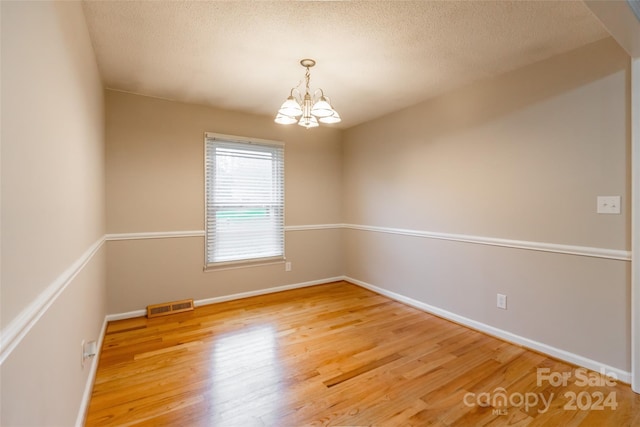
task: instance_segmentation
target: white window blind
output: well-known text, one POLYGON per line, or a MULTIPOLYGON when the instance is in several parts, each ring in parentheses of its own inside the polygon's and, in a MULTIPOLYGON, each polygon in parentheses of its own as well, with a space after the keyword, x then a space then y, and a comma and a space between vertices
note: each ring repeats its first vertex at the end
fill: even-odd
POLYGON ((206 214, 206 263, 208 267, 247 262, 267 262, 284 258, 284 149, 281 143, 264 141, 259 142, 244 140, 240 138, 207 134, 205 142, 206 214))

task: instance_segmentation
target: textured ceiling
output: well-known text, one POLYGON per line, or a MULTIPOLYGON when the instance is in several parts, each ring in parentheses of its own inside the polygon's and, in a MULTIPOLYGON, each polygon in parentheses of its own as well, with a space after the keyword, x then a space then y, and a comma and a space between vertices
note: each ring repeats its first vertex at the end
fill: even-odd
POLYGON ((290 91, 305 76, 298 60, 309 57, 318 62, 311 72, 311 87, 323 89, 343 118, 339 127, 346 128, 417 103, 456 87, 520 67, 607 37, 607 32, 581 1, 404 1, 330 2, 122 1, 85 1, 84 8, 100 71, 106 87, 145 95, 273 116, 290 91))

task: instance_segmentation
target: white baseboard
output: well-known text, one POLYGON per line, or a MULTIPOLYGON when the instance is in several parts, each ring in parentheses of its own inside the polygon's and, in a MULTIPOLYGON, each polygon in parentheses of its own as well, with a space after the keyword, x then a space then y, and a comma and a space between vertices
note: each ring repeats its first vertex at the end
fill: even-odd
POLYGON ((344 280, 343 276, 311 281, 288 285, 279 286, 265 289, 240 293, 218 297, 211 298, 194 301, 194 305, 197 307, 199 306, 217 303, 234 300, 256 296, 263 295, 312 286, 329 283, 337 281, 344 280))
POLYGON ((96 356, 92 358, 91 363, 90 370, 85 387, 75 425, 77 427, 81 427, 85 425, 85 420, 89 405, 97 371, 99 360, 108 322, 105 316, 97 342, 97 352, 96 356))
MULTIPOLYGON (((239 293, 217 297, 195 300, 194 305, 196 307, 239 299, 279 292, 329 283, 337 281, 344 280, 344 276, 337 276, 339 277, 328 278, 275 287, 239 293)), ((146 316, 146 308, 122 313, 110 314, 106 316, 106 322, 125 319, 146 316)))
POLYGON ((145 316, 147 312, 146 309, 138 309, 140 310, 136 310, 128 312, 121 313, 111 314, 106 315, 105 319, 107 322, 126 319, 145 316))
POLYGON ((512 333, 459 315, 425 303, 403 295, 392 292, 353 278, 346 276, 342 279, 392 299, 470 328, 518 345, 540 352, 572 364, 598 372, 602 370, 609 374, 614 374, 619 381, 626 383, 630 383, 631 379, 631 373, 555 347, 520 336, 512 333))

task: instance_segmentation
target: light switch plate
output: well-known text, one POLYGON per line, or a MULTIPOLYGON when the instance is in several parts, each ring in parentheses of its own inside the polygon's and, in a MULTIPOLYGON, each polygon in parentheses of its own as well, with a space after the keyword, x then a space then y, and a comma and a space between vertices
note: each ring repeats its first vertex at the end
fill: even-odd
POLYGON ((597 214, 621 214, 620 204, 621 205, 621 196, 597 196, 597 214))

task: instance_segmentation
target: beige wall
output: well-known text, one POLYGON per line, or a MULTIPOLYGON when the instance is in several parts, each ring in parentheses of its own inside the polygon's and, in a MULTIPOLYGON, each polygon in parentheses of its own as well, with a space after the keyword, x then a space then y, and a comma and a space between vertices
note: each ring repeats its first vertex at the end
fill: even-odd
MULTIPOLYGON (((345 131, 343 163, 345 223, 609 249, 630 250, 629 58, 610 38, 565 54, 492 79, 477 83, 416 106, 345 131), (622 195, 622 215, 598 215, 595 211, 597 195, 622 195)), ((345 234, 346 275, 351 277, 498 328, 628 371, 630 342, 629 262, 536 252, 349 229, 345 234), (496 309, 497 292, 508 294, 508 311, 496 309)))
MULTIPOLYGON (((309 131, 297 126, 284 127, 274 124, 272 118, 232 112, 113 91, 106 92, 107 187, 107 227, 110 234, 199 230, 204 230, 204 178, 203 155, 204 131, 283 141, 285 145, 286 226, 340 223, 341 219, 341 160, 340 131, 325 127, 309 131)), ((340 230, 321 230, 291 231, 286 232, 286 256, 294 269, 285 273, 283 264, 203 273, 204 237, 115 241, 108 242, 108 274, 109 312, 118 313, 145 308, 148 304, 185 298, 202 299, 335 277, 342 274, 341 237, 340 230)))
MULTIPOLYGON (((105 235, 204 230, 203 137, 204 131, 284 141, 286 145, 286 226, 345 223, 609 249, 630 249, 629 198, 630 183, 628 57, 609 39, 490 80, 481 82, 346 131, 276 126, 273 119, 111 91, 103 94, 80 3, 2 2, 2 131, 1 317, 3 333, 17 323, 85 251, 105 235), (622 195, 623 215, 602 216, 594 213, 596 195, 622 195)), ((509 332, 628 371, 629 367, 629 262, 467 243, 350 229, 324 228, 286 231, 286 254, 294 269, 286 273, 282 264, 203 273, 203 237, 109 240, 67 284, 1 365, 1 425, 72 425, 77 417, 89 369, 80 367, 80 340, 96 339, 105 314, 138 310, 151 303, 186 298, 204 299, 347 276, 509 332), (509 310, 495 309, 495 293, 508 294, 509 310)))
POLYGON ((2 56, 1 84, 2 98, 2 144, 1 311, 3 337, 35 319, 36 323, 10 354, 3 346, 4 360, 1 367, 1 425, 71 425, 75 422, 90 368, 80 368, 80 340, 97 339, 106 311, 105 249, 99 250, 78 275, 70 280, 57 298, 45 299, 53 304, 47 309, 38 298, 52 290, 59 291, 72 266, 88 249, 102 238, 105 232, 104 184, 104 129, 103 92, 80 2, 3 2, 1 6, 2 56))

